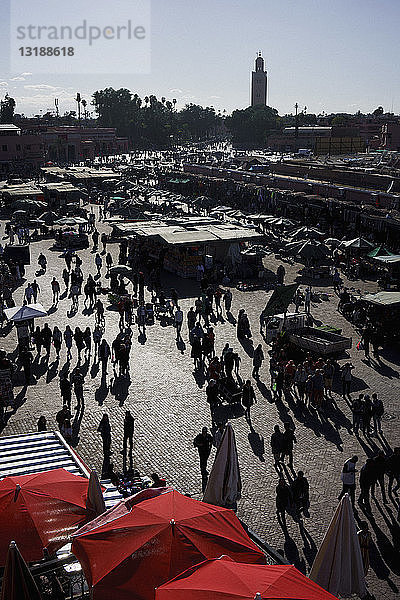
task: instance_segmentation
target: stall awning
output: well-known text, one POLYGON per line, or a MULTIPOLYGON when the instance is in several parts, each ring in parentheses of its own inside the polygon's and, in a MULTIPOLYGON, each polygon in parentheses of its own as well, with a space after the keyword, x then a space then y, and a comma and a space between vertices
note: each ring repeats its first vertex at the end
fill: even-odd
POLYGON ((361 298, 365 301, 375 305, 382 306, 391 306, 400 305, 400 292, 381 291, 375 294, 368 294, 361 298))
POLYGON ((392 264, 396 264, 400 263, 400 255, 390 255, 388 256, 375 256, 374 259, 375 260, 385 265, 392 264))

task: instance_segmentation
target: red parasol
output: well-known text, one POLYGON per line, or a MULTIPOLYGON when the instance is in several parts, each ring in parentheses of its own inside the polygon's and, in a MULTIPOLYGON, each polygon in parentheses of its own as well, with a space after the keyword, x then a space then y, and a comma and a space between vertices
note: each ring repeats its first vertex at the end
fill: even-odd
POLYGON ((261 600, 279 599, 302 600, 338 600, 334 596, 306 577, 292 565, 262 565, 246 564, 235 562, 228 556, 222 556, 217 559, 207 560, 189 569, 156 590, 155 600, 220 600, 251 600, 255 598, 261 600))
POLYGON ((182 495, 175 490, 134 505, 129 513, 119 511, 112 520, 110 511, 104 515, 104 524, 99 516, 90 530, 90 523, 73 536, 72 550, 81 563, 87 580, 92 589, 92 600, 109 600, 111 596, 122 600, 154 600, 154 589, 203 559, 219 556, 223 551, 239 562, 266 564, 266 558, 247 535, 233 511, 204 503, 182 495))
POLYGON ((88 486, 88 479, 70 473, 64 469, 56 469, 51 471, 19 476, 9 476, 0 481, 0 566, 5 564, 8 547, 11 540, 15 540, 24 558, 29 562, 43 558, 43 548, 46 547, 50 554, 64 545, 71 534, 86 519, 86 501, 88 486))

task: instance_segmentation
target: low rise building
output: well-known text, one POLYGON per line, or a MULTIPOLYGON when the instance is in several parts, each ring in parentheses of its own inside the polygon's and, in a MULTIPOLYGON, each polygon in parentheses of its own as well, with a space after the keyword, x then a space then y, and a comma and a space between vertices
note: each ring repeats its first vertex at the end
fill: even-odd
POLYGON ((53 127, 49 127, 41 134, 46 150, 47 159, 55 162, 68 163, 75 162, 87 159, 92 159, 96 156, 106 156, 128 152, 128 139, 117 137, 115 128, 102 128, 71 126, 57 126, 53 127))
POLYGON ((19 172, 25 172, 38 167, 44 161, 44 146, 41 137, 37 135, 28 134, 24 134, 20 128, 12 124, 0 124, 0 174, 6 174, 10 172, 18 173, 19 172))

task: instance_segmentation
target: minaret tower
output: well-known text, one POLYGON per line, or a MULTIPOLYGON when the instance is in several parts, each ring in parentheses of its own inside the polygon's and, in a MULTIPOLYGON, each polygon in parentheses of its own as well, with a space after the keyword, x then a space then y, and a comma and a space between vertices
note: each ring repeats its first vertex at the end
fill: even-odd
POLYGON ((264 59, 263 59, 260 51, 255 61, 255 69, 252 73, 251 86, 251 106, 255 106, 259 105, 266 106, 267 102, 267 71, 264 70, 264 59))

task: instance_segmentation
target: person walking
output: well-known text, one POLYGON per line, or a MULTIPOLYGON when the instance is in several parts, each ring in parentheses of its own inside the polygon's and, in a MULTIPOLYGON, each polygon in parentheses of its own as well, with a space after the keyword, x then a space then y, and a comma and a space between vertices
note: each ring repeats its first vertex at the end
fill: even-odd
POLYGON ((121 453, 126 456, 128 443, 129 443, 129 454, 132 455, 133 449, 133 444, 134 426, 135 420, 128 409, 125 413, 124 422, 123 445, 123 449, 121 453))
POLYGON ((400 487, 400 447, 395 447, 392 455, 386 459, 386 470, 389 479, 388 484, 388 495, 391 496, 392 492, 397 494, 397 491, 400 487), (394 480, 396 482, 396 486, 392 488, 394 480))
POLYGON ((53 296, 53 306, 57 306, 59 299, 60 289, 60 285, 58 281, 54 276, 51 283, 52 292, 53 296))
POLYGON ((302 363, 297 366, 294 376, 294 381, 295 391, 297 391, 298 397, 300 402, 304 402, 305 391, 305 387, 307 379, 307 373, 302 363))
POLYGON ((369 551, 372 542, 372 538, 367 521, 360 521, 360 529, 357 533, 357 535, 361 551, 362 560, 363 564, 364 576, 366 577, 368 573, 370 564, 369 551))
POLYGON ((374 426, 374 434, 377 438, 378 433, 382 434, 382 430, 381 421, 384 414, 384 406, 382 400, 378 397, 376 393, 372 393, 372 415, 374 426))
POLYGON ((60 330, 57 325, 56 325, 53 330, 52 337, 54 347, 56 352, 56 356, 57 360, 58 360, 60 356, 60 352, 62 344, 62 334, 60 330))
POLYGON ((359 429, 362 428, 364 410, 362 401, 364 396, 365 395, 361 394, 353 401, 351 406, 353 421, 353 430, 355 435, 358 435, 359 429))
POLYGON ((285 456, 288 456, 289 460, 288 464, 291 469, 293 469, 293 453, 294 445, 297 441, 294 431, 291 426, 290 422, 284 422, 283 440, 282 461, 283 463, 285 456))
POLYGON ((85 353, 87 357, 90 357, 91 353, 92 334, 89 326, 88 326, 83 333, 83 340, 85 348, 85 353))
POLYGON ((347 362, 341 367, 342 390, 343 399, 346 395, 350 398, 351 385, 352 379, 352 371, 354 367, 351 363, 347 362))
POLYGON ((100 422, 97 430, 100 434, 102 438, 103 446, 103 454, 105 459, 109 459, 112 453, 111 448, 111 426, 109 421, 109 417, 107 413, 104 413, 100 422))
POLYGON ((35 278, 31 285, 33 291, 33 295, 34 303, 37 303, 38 299, 38 295, 40 291, 40 287, 36 280, 35 278))
POLYGON ((305 291, 305 300, 304 305, 305 303, 305 311, 307 315, 310 315, 311 309, 311 301, 312 295, 311 288, 309 287, 307 287, 305 291))
POLYGON ((109 274, 113 261, 112 256, 110 252, 107 252, 105 259, 107 274, 109 274))
POLYGON ((45 273, 47 268, 47 260, 44 254, 41 252, 38 258, 38 263, 43 273, 45 273))
POLYGON ((373 458, 373 480, 371 488, 371 494, 374 499, 375 497, 375 487, 378 482, 381 490, 382 499, 384 504, 387 504, 387 501, 385 489, 385 483, 384 478, 386 470, 386 458, 385 454, 383 450, 379 450, 377 455, 373 458))
POLYGON ((187 315, 187 319, 188 331, 191 332, 191 331, 194 327, 196 322, 196 314, 193 307, 190 307, 190 308, 187 315))
POLYGON ((71 329, 70 325, 67 325, 64 334, 64 339, 67 351, 67 361, 70 361, 72 358, 72 352, 71 352, 73 340, 73 333, 71 329))
POLYGON ((358 461, 358 456, 355 455, 345 461, 342 471, 341 475, 341 479, 343 486, 342 490, 338 497, 339 501, 347 492, 349 495, 354 508, 355 502, 355 496, 356 484, 355 473, 357 472, 356 465, 358 461))
POLYGON ((109 345, 107 341, 103 338, 100 344, 99 351, 99 360, 101 361, 102 365, 102 377, 105 377, 107 373, 107 367, 108 361, 111 355, 111 350, 109 345))
POLYGON ((244 385, 242 389, 242 396, 241 400, 242 404, 245 409, 244 415, 247 422, 251 425, 251 419, 250 410, 253 405, 256 401, 256 396, 250 380, 247 380, 244 385))
POLYGON ((203 427, 201 432, 194 438, 193 443, 194 447, 198 450, 200 462, 200 469, 202 477, 202 491, 204 492, 206 487, 208 478, 207 463, 209 457, 211 452, 213 440, 211 435, 208 432, 207 427, 203 427))
POLYGON ((41 331, 39 326, 37 326, 33 334, 33 341, 37 351, 38 356, 40 356, 41 352, 42 344, 42 336, 41 331))
POLYGON ((25 289, 24 296, 28 305, 32 303, 33 293, 33 289, 31 284, 29 282, 27 286, 25 289))
POLYGON ((84 394, 83 390, 84 378, 81 371, 79 367, 76 367, 71 374, 71 382, 73 385, 75 396, 76 396, 77 404, 74 409, 79 411, 79 410, 84 407, 84 394))
POLYGON ((274 458, 274 467, 281 470, 280 463, 282 459, 283 445, 284 444, 282 431, 280 429, 279 425, 274 425, 274 432, 271 436, 270 442, 271 448, 272 453, 274 458))
POLYGON ((99 325, 95 325, 92 336, 93 337, 94 349, 94 357, 98 357, 99 349, 103 334, 103 332, 100 326, 99 325))
POLYGON ((76 345, 78 353, 78 364, 81 360, 81 353, 84 347, 84 344, 83 333, 78 325, 75 329, 74 336, 75 345, 76 345))
POLYGON ((253 366, 252 377, 256 379, 259 379, 259 370, 261 367, 264 360, 264 355, 263 351, 262 346, 263 345, 259 344, 258 345, 254 351, 252 363, 253 363, 253 366))
POLYGON ((103 248, 102 252, 103 252, 104 255, 106 252, 106 248, 107 242, 108 240, 107 235, 104 231, 101 236, 101 241, 103 248))
POLYGON ((41 329, 42 344, 46 352, 47 358, 49 357, 51 346, 52 336, 52 332, 50 328, 49 327, 48 323, 45 323, 45 324, 42 330, 41 329))
POLYGON ((277 397, 281 402, 282 398, 284 385, 285 378, 285 374, 284 369, 282 365, 279 365, 277 370, 275 379, 274 384, 275 382, 275 388, 274 392, 275 392, 277 397))
POLYGON ((360 490, 360 494, 358 498, 358 503, 363 506, 366 511, 371 515, 370 495, 370 491, 375 478, 374 460, 371 458, 367 458, 366 462, 360 470, 359 480, 360 490))
POLYGON ((101 270, 103 262, 101 257, 99 253, 96 253, 95 260, 95 265, 97 269, 97 276, 99 277, 101 273, 101 270))
POLYGON ((279 524, 286 530, 287 529, 286 520, 286 511, 288 510, 290 503, 292 499, 291 495, 291 491, 289 487, 286 483, 283 477, 280 477, 278 483, 276 487, 276 511, 279 524))
POLYGON ((176 330, 176 340, 182 339, 181 336, 181 332, 183 321, 183 313, 179 306, 177 306, 176 309, 174 317, 174 322, 176 330))
POLYGON ((212 426, 214 427, 215 423, 214 414, 215 409, 221 402, 219 398, 219 393, 218 386, 215 379, 211 378, 206 388, 206 392, 207 402, 209 404, 210 408, 212 426))
POLYGON ((67 292, 69 285, 70 275, 69 270, 65 267, 63 270, 62 274, 62 278, 64 282, 65 288, 65 292, 67 292))
POLYGON ((99 233, 95 228, 93 232, 92 235, 93 247, 93 251, 95 251, 98 249, 99 233))
POLYGON ((23 366, 25 379, 25 385, 29 385, 31 378, 31 373, 33 360, 33 356, 31 352, 28 350, 24 350, 21 354, 20 358, 22 366, 23 366))
POLYGON ((70 411, 71 407, 72 393, 72 388, 70 380, 68 378, 67 373, 64 372, 61 376, 59 386, 60 384, 60 392, 63 403, 63 405, 67 406, 70 411))
POLYGON ((56 421, 58 425, 60 432, 61 430, 62 425, 66 419, 71 419, 72 416, 70 410, 68 406, 64 404, 62 408, 56 413, 56 421))
POLYGON ((331 359, 328 359, 323 367, 324 387, 326 396, 332 397, 332 391, 333 379, 335 371, 334 365, 331 359))
POLYGON ((363 400, 363 409, 362 428, 363 434, 369 436, 371 432, 372 407, 372 402, 370 397, 367 393, 363 400))
POLYGON ((137 322, 139 334, 145 336, 146 326, 146 312, 144 304, 144 301, 141 301, 139 307, 138 305, 137 314, 137 322))
POLYGON ((191 344, 191 357, 194 362, 194 369, 197 370, 202 369, 203 364, 202 357, 202 346, 201 339, 196 335, 192 335, 191 344))
POLYGON ((310 504, 309 497, 309 483, 307 479, 304 475, 304 472, 300 470, 297 474, 291 485, 291 491, 296 513, 298 518, 301 519, 301 514, 308 510, 310 504))
POLYGON ((71 304, 71 312, 77 312, 79 305, 79 300, 80 288, 78 284, 74 283, 75 284, 71 284, 70 292, 71 304))

